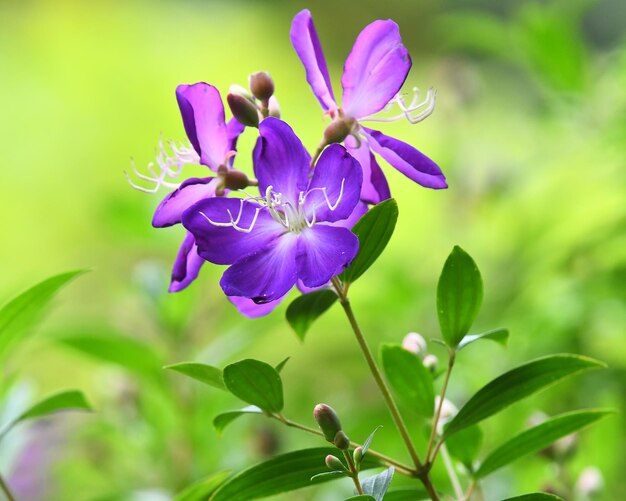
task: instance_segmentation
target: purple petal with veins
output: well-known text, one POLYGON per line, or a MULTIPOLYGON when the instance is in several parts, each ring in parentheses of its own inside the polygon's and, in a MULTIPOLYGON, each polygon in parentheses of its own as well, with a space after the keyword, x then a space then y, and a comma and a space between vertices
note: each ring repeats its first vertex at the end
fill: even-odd
POLYGON ((332 110, 337 108, 333 93, 326 63, 319 39, 309 10, 303 10, 294 17, 290 32, 290 36, 293 46, 302 62, 305 68, 307 80, 319 102, 325 110, 332 110))
POLYGON ((176 90, 176 95, 182 117, 185 130, 190 141, 196 151, 200 155, 201 163, 215 171, 223 164, 232 142, 232 137, 230 138, 226 127, 223 104, 219 92, 214 86, 201 82, 191 85, 179 85, 176 90))
POLYGON ((347 115, 358 119, 378 112, 384 108, 387 104, 398 92, 404 83, 411 67, 411 60, 407 50, 402 43, 398 25, 390 20, 377 20, 364 28, 357 38, 352 50, 345 63, 342 79, 343 94, 342 103, 344 111, 347 115))
POLYGON ((399 140, 385 135, 377 131, 363 127, 362 130, 367 134, 370 145, 373 150, 384 158, 387 162, 412 180, 425 187, 436 189, 442 189, 447 188, 446 180, 441 170, 435 162, 419 151, 410 145, 399 140))
POLYGON ((391 197, 388 183, 382 171, 370 149, 367 137, 360 137, 360 146, 354 138, 350 135, 345 141, 347 150, 359 163, 363 172, 363 182, 361 192, 361 200, 370 204, 377 204, 391 197))
POLYGON ((194 237, 188 232, 180 248, 173 267, 169 292, 180 292, 193 282, 197 277, 201 267, 205 261, 198 255, 194 237))
POLYGON ((183 212, 196 203, 201 200, 215 196, 215 192, 219 182, 218 178, 209 178, 200 179, 194 178, 185 180, 178 189, 168 194, 162 202, 158 206, 153 217, 152 224, 155 227, 167 227, 181 222, 183 212))

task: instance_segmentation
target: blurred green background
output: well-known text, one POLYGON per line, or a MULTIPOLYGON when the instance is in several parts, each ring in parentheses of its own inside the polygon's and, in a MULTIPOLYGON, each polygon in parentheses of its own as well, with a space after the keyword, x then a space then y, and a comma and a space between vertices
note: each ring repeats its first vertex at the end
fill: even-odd
MULTIPOLYGON (((376 424, 384 424, 375 447, 404 459, 404 452, 338 307, 317 323, 302 346, 284 322, 284 305, 265 319, 242 319, 219 291, 220 267, 206 265, 199 280, 183 294, 167 295, 168 274, 183 233, 181 228, 154 230, 150 225, 152 212, 165 192, 151 196, 131 190, 123 175, 133 156, 140 168, 152 160, 159 138, 185 139, 174 95, 176 84, 208 81, 226 92, 230 83, 246 84, 248 74, 263 68, 273 74, 283 115, 311 149, 318 144, 325 122, 288 37, 291 18, 302 8, 311 8, 337 90, 343 62, 359 30, 375 18, 395 18, 414 62, 406 87, 437 88, 437 110, 422 124, 393 123, 382 129, 415 145, 440 163, 451 189, 437 192, 421 189, 384 164, 401 216, 392 242, 365 279, 351 289, 353 306, 372 345, 399 340, 410 330, 437 338, 435 291, 438 272, 454 243, 470 251, 484 274, 485 303, 476 328, 510 327, 511 343, 507 350, 488 343, 466 350, 453 377, 450 398, 458 404, 493 377, 524 360, 554 352, 577 352, 607 361, 611 369, 581 377, 528 400, 484 423, 485 447, 492 448, 523 426, 538 408, 551 415, 576 407, 610 406, 624 410, 626 390, 626 147, 626 3, 619 0, 528 1, 458 0, 205 2, 4 1, 0 2, 0 134, 3 238, 0 247, 2 301, 48 275, 85 266, 94 270, 63 292, 57 307, 38 334, 10 363, 22 376, 6 400, 15 407, 30 397, 68 387, 83 388, 98 411, 92 415, 71 415, 26 427, 1 445, 0 466, 22 500, 165 499, 191 481, 222 468, 242 469, 273 452, 323 444, 315 439, 255 417, 243 418, 219 437, 210 425, 213 415, 240 405, 232 398, 173 374, 120 367, 77 352, 59 339, 70 333, 129 337, 151 348, 159 364, 193 360, 221 365, 250 356, 275 363, 291 355, 286 370, 286 414, 311 426, 313 405, 323 400, 337 408, 351 437, 362 441, 376 424)), ((559 476, 571 485, 586 466, 598 466, 607 485, 598 499, 617 500, 626 492, 624 418, 621 413, 580 434, 579 450, 562 472, 538 455, 522 459, 485 482, 486 500, 546 488, 559 476)), ((284 499, 333 499, 350 488, 340 482, 318 489, 289 494, 284 499)), ((254 135, 249 131, 243 136, 237 165, 249 168, 254 135)))

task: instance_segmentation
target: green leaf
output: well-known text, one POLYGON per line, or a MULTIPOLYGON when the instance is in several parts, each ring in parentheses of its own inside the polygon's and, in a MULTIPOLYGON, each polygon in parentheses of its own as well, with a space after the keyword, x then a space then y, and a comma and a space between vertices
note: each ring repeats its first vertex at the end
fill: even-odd
POLYGON ((447 438, 446 445, 451 456, 463 463, 468 470, 471 471, 475 460, 482 444, 483 436, 482 431, 478 425, 472 425, 447 438))
POLYGON ((362 453, 363 457, 366 454, 377 431, 383 427, 382 425, 377 426, 368 437, 364 443, 362 447, 362 453))
POLYGON ((382 501, 388 489, 394 474, 394 467, 389 467, 389 468, 374 476, 368 478, 361 482, 363 493, 371 495, 378 501, 382 501))
POLYGON ((502 501, 563 501, 563 499, 557 496, 552 494, 542 493, 531 493, 506 499, 502 501))
MULTIPOLYGON (((311 477, 328 471, 325 462, 325 457, 330 454, 336 454, 337 449, 332 447, 323 447, 297 451, 279 455, 265 462, 256 465, 241 472, 230 479, 218 489, 210 499, 210 501, 246 501, 266 497, 339 478, 334 476, 327 476, 317 477, 311 482, 311 477)), ((362 464, 362 469, 369 469, 382 466, 380 462, 374 458, 367 457, 362 464)))
POLYGON ((86 270, 78 270, 57 275, 47 279, 32 287, 3 306, 0 310, 0 360, 6 357, 10 350, 29 334, 45 313, 58 290, 78 276, 86 272, 86 270))
POLYGON ((275 366, 275 370, 279 373, 280 373, 286 364, 290 359, 290 357, 287 357, 275 366))
POLYGON ((377 499, 372 496, 368 495, 358 495, 346 499, 345 501, 359 501, 357 500, 364 501, 377 501, 375 500, 377 499))
POLYGON ((582 371, 607 367, 603 363, 583 356, 568 354, 559 354, 540 358, 518 367, 496 378, 481 389, 463 406, 444 431, 444 438, 449 436, 498 412, 514 403, 543 389, 555 384, 564 378, 582 371))
POLYGON ((253 405, 238 410, 225 412, 218 415, 214 418, 213 423, 214 427, 218 433, 222 433, 225 428, 232 422, 239 417, 246 414, 263 414, 263 411, 258 407, 253 405))
POLYGON ((154 351, 151 346, 146 343, 133 338, 108 331, 91 331, 87 333, 79 333, 61 336, 58 341, 71 348, 96 359, 117 365, 125 369, 141 375, 160 375, 163 362, 161 356, 154 351))
POLYGON ((286 318, 289 324, 301 340, 304 340, 306 333, 316 319, 332 306, 337 299, 337 295, 331 289, 322 289, 297 297, 288 307, 286 313, 286 318))
POLYGON ((555 441, 580 429, 611 413, 611 410, 583 410, 565 413, 547 420, 536 426, 524 431, 503 444, 495 450, 485 459, 476 473, 476 478, 481 478, 510 463, 522 456, 544 449, 555 441))
POLYGON ((397 202, 393 199, 388 199, 371 208, 354 226, 352 230, 359 239, 359 250, 357 255, 349 266, 340 276, 341 280, 345 283, 352 283, 362 275, 376 260, 384 250, 394 231, 398 216, 398 209, 397 202))
POLYGON ((430 497, 424 489, 411 487, 406 487, 388 491, 383 501, 414 501, 430 499, 430 497))
POLYGON ((473 259, 459 246, 455 246, 445 263, 439 279, 437 290, 437 307, 440 327, 442 335, 448 346, 455 348, 460 343, 471 327, 473 322, 477 315, 481 305, 483 296, 483 286, 481 276, 477 266, 473 259))
POLYGON ((508 329, 502 328, 497 328, 499 329, 494 329, 487 332, 475 335, 468 335, 464 337, 455 350, 459 351, 466 346, 476 341, 483 339, 495 341, 505 347, 507 346, 509 337, 509 333, 508 329))
POLYGON ((218 368, 206 364, 191 362, 184 362, 165 366, 164 368, 178 372, 201 382, 219 389, 227 391, 224 381, 222 371, 218 368))
POLYGON ((16 425, 24 421, 46 416, 57 412, 71 410, 79 410, 88 411, 92 410, 91 406, 87 402, 82 392, 75 390, 69 390, 54 394, 45 398, 32 406, 4 427, 0 432, 0 438, 16 425))
POLYGON ((283 407, 283 391, 282 382, 279 373, 270 365, 254 359, 247 359, 227 366, 223 372, 225 385, 234 395, 246 402, 259 407, 269 413, 280 412, 283 407))
POLYGON ((223 472, 218 472, 191 484, 178 494, 176 494, 173 501, 205 501, 230 475, 230 471, 221 471, 223 472))
POLYGON ((407 406, 423 416, 428 417, 432 416, 434 412, 434 391, 431 373, 423 364, 420 358, 398 345, 386 344, 381 347, 381 352, 383 368, 390 385, 401 401, 407 406))

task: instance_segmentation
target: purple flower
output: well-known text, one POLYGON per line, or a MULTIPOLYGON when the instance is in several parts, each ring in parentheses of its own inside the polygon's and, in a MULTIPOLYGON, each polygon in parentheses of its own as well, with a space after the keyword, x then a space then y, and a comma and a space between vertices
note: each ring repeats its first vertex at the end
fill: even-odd
POLYGON ((312 288, 323 286, 350 263, 358 251, 358 240, 352 232, 338 224, 350 218, 358 205, 363 174, 357 163, 341 145, 331 145, 322 153, 310 177, 310 156, 291 128, 281 120, 269 117, 258 126, 260 135, 253 152, 254 169, 262 196, 245 199, 225 198, 210 198, 201 201, 183 213, 183 224, 195 238, 199 256, 215 264, 230 265, 221 279, 221 286, 227 295, 249 298, 259 305, 281 299, 300 280, 305 287, 312 288))
POLYGON ((344 141, 348 150, 361 164, 364 177, 361 198, 368 203, 376 203, 390 197, 388 184, 373 154, 377 153, 395 168, 420 185, 436 189, 447 188, 445 178, 438 166, 430 159, 410 145, 362 125, 362 121, 393 121, 404 117, 414 124, 426 118, 434 109, 434 94, 430 90, 425 101, 418 103, 416 95, 412 103, 406 105, 402 96, 398 94, 411 68, 411 59, 401 40, 398 25, 390 20, 378 20, 370 24, 359 34, 351 52, 345 62, 341 83, 343 89, 342 108, 336 103, 322 49, 309 10, 303 10, 294 17, 290 33, 292 44, 305 67, 307 80, 322 107, 333 120, 325 132, 325 144, 344 141), (390 104, 397 104, 402 112, 397 117, 373 117, 390 104))

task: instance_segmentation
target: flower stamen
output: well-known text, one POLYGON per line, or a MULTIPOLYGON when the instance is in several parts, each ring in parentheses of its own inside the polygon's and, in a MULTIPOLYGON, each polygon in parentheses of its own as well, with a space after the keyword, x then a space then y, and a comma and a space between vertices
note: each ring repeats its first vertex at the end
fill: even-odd
POLYGON ((414 94, 410 104, 405 104, 405 96, 400 93, 393 98, 385 108, 384 111, 389 111, 393 105, 397 105, 402 110, 400 114, 390 117, 380 117, 370 116, 359 119, 361 121, 384 122, 392 122, 404 118, 412 124, 416 124, 428 118, 433 112, 435 108, 435 102, 436 92, 433 88, 429 88, 425 97, 420 103, 419 98, 419 89, 414 86, 413 91, 414 94))
POLYGON ((233 217, 232 212, 228 208, 227 210, 230 220, 229 222, 220 222, 214 221, 207 216, 204 212, 200 211, 199 214, 205 218, 211 225, 221 227, 231 227, 237 231, 244 233, 250 233, 253 229, 256 223, 257 219, 262 207, 255 208, 255 213, 251 222, 247 229, 240 226, 239 227, 239 223, 243 214, 244 202, 245 202, 242 198, 240 201, 240 206, 238 214, 236 218, 233 217))

